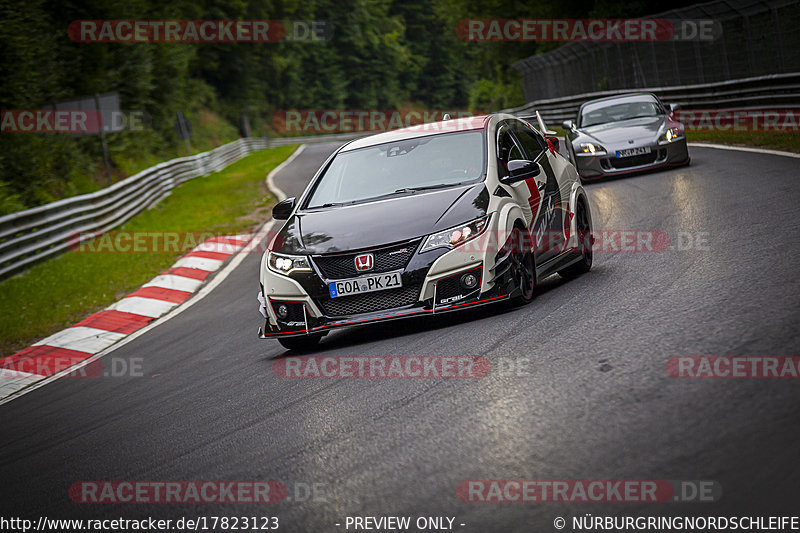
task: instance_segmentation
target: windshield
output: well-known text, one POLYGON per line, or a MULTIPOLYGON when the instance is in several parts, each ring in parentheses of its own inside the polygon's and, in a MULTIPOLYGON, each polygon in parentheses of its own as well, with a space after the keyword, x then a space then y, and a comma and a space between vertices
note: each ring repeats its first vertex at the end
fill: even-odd
POLYGON ((390 195, 412 194, 418 190, 422 190, 448 187, 477 180, 483 175, 485 163, 484 137, 482 131, 471 131, 433 135, 382 144, 338 154, 318 182, 307 203, 306 208, 323 207, 364 201, 390 195))
POLYGON ((636 100, 600 102, 588 105, 582 110, 580 127, 585 127, 643 117, 651 117, 663 114, 663 111, 658 103, 651 98, 641 98, 636 100))

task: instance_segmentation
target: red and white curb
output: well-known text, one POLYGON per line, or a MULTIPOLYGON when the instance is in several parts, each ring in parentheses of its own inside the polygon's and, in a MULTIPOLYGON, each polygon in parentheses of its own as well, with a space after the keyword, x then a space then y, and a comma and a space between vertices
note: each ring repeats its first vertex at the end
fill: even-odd
POLYGON ((244 248, 251 240, 253 235, 241 235, 216 237, 206 240, 180 259, 169 269, 126 297, 66 329, 56 333, 13 355, 0 359, 0 401, 31 385, 65 370, 84 361, 166 314, 187 300, 200 289, 209 275, 221 268, 227 259, 244 248))

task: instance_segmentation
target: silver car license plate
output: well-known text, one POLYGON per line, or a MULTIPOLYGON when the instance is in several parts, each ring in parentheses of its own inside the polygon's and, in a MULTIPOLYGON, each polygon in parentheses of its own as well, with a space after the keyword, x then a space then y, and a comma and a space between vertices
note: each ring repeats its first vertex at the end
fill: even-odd
POLYGON ((616 157, 621 158, 651 153, 652 149, 650 146, 644 146, 624 150, 620 150, 616 152, 616 157))
POLYGON ((400 272, 393 272, 389 273, 379 274, 346 280, 329 282, 329 287, 330 297, 333 298, 355 294, 398 288, 402 287, 402 282, 400 272))

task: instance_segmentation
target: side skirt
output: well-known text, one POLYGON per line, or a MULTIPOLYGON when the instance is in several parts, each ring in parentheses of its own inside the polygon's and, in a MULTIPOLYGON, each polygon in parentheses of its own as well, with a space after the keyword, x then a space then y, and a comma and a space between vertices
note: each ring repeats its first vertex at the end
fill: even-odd
POLYGON ((545 263, 536 266, 536 272, 537 280, 540 280, 569 266, 576 263, 581 260, 581 256, 574 253, 574 249, 572 249, 561 253, 557 256, 550 259, 545 263))

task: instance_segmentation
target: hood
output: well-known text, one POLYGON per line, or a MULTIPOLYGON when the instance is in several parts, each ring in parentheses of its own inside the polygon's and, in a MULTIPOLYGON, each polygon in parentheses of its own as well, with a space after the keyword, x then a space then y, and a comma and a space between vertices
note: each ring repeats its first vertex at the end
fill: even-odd
POLYGON ((581 128, 581 133, 594 139, 602 145, 623 145, 632 140, 636 142, 653 142, 657 137, 665 120, 665 116, 656 116, 654 117, 645 117, 581 128))
POLYGON ((489 201, 489 194, 483 182, 475 184, 434 191, 423 191, 399 197, 314 211, 298 212, 287 221, 275 240, 272 249, 281 252, 313 255, 371 248, 427 235, 486 215, 489 201))

